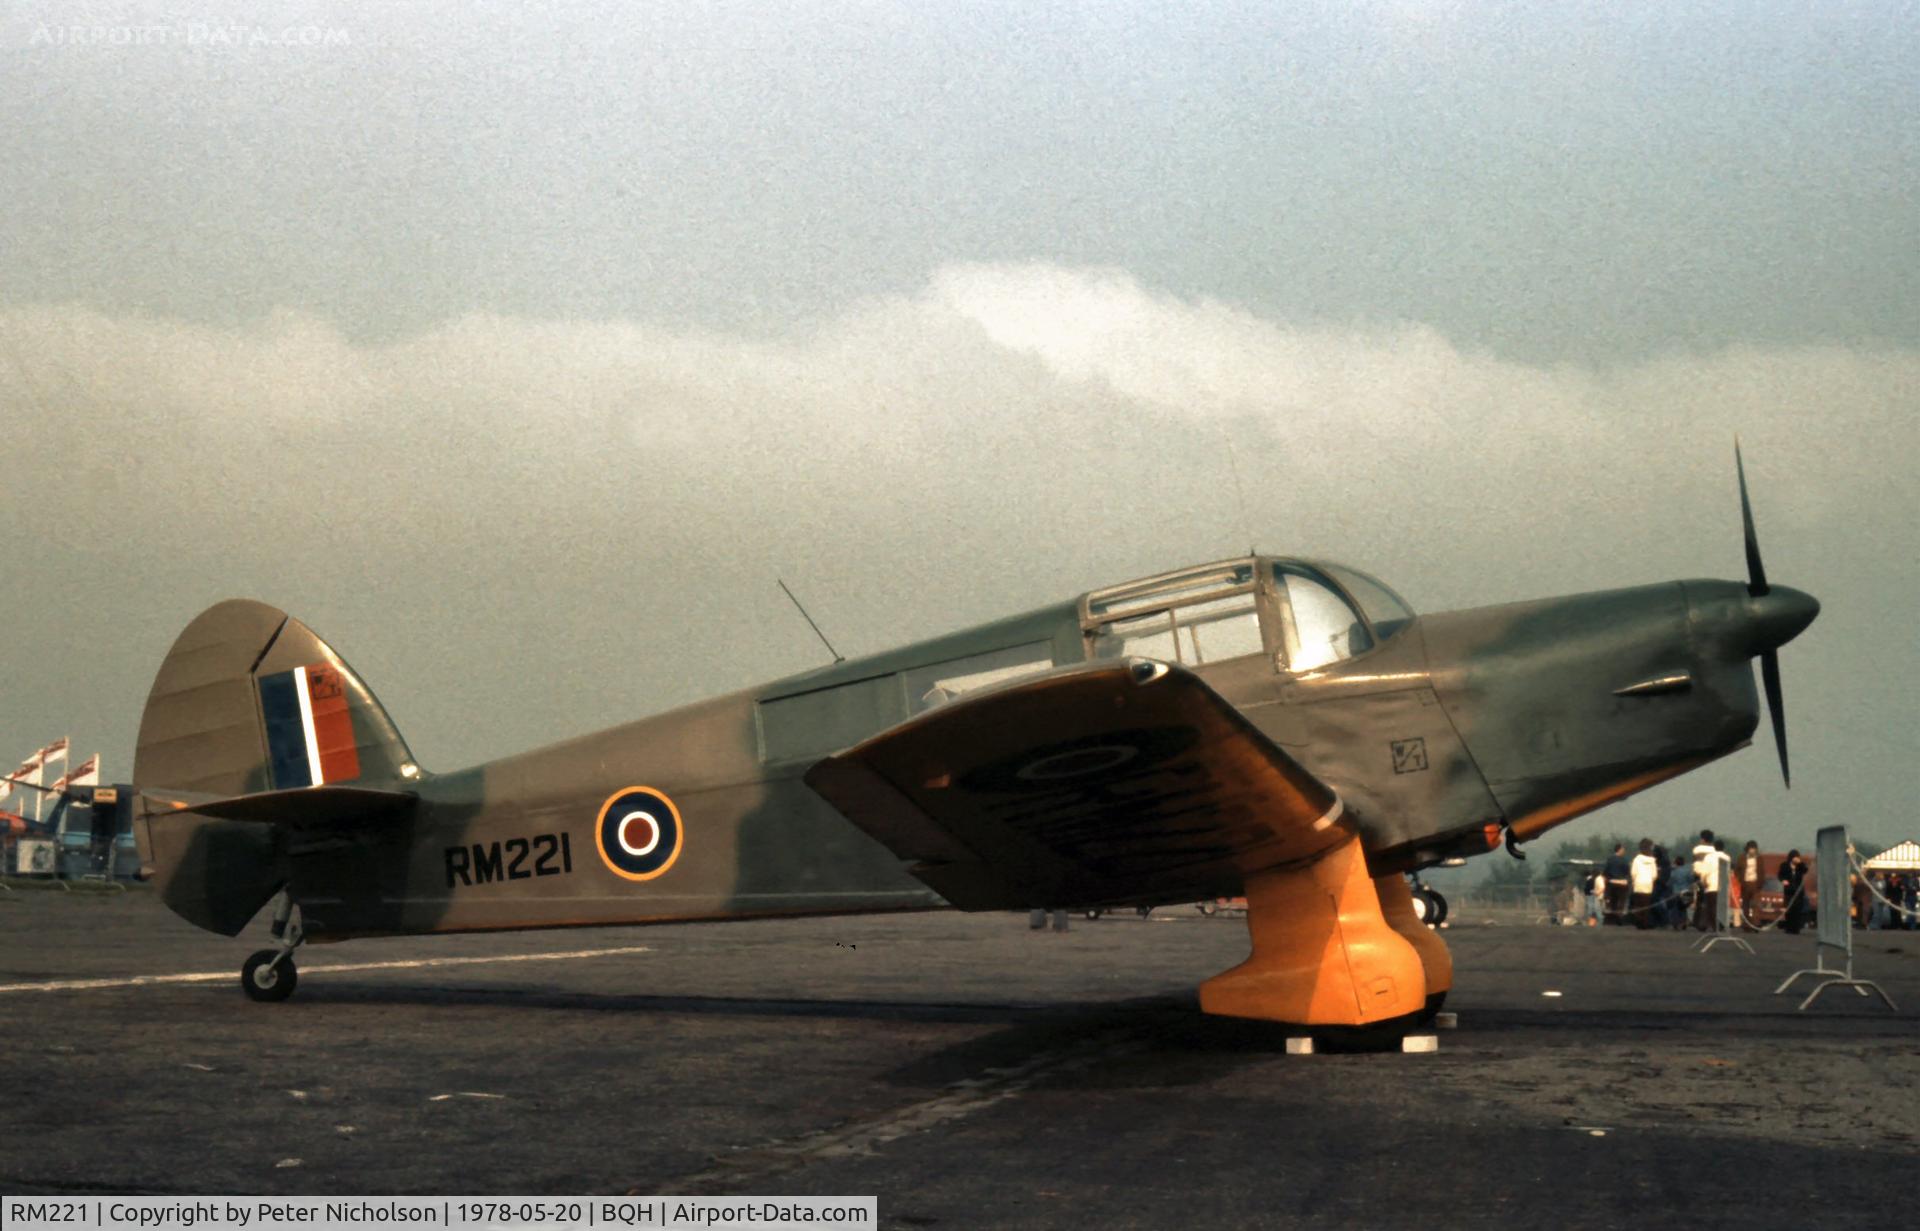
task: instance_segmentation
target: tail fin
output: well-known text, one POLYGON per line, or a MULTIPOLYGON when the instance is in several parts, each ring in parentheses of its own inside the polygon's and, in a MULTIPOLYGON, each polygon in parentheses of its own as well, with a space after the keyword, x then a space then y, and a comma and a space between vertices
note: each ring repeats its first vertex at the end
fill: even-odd
MULTIPOLYGON (((211 799, 330 783, 389 789, 414 782, 421 773, 388 714, 346 663, 305 625, 275 607, 234 599, 207 609, 182 632, 157 673, 141 720, 133 774, 135 788, 174 797, 211 799)), ((235 935, 286 880, 285 837, 276 827, 200 817, 172 802, 142 809, 137 831, 166 903, 185 918, 211 930, 235 935)))
POLYGON ((134 770, 135 785, 225 795, 335 783, 389 788, 420 776, 409 750, 380 703, 340 657, 302 622, 267 604, 233 599, 206 610, 182 632, 156 675, 140 725, 134 770))

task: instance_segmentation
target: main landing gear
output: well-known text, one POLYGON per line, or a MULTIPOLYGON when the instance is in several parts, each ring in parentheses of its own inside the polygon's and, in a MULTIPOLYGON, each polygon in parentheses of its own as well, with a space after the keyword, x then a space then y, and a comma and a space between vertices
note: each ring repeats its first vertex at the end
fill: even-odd
POLYGON ((291 996, 297 985, 297 971, 292 954, 305 941, 296 906, 284 889, 276 900, 271 933, 278 944, 276 948, 257 951, 246 960, 241 971, 241 985, 248 998, 262 1002, 280 1002, 291 996))
POLYGON ((1305 1028, 1312 1033, 1403 1036, 1434 1019, 1452 983, 1451 959, 1441 938, 1416 917, 1411 887, 1402 873, 1371 877, 1358 838, 1349 837, 1311 862, 1256 874, 1245 883, 1252 954, 1241 966, 1206 981, 1200 988, 1200 1008, 1210 1014, 1267 1020, 1305 1028))

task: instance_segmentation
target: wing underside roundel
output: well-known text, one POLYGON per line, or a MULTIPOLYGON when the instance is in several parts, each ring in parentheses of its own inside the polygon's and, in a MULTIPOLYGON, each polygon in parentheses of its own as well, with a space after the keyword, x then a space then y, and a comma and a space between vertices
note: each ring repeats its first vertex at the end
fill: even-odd
POLYGON ((805 781, 849 819, 910 863, 914 874, 963 910, 1192 900, 1237 891, 1245 874, 1311 857, 1349 836, 1337 795, 1246 722, 1228 703, 1190 672, 1156 662, 1127 660, 1061 669, 942 706, 816 763, 805 781))

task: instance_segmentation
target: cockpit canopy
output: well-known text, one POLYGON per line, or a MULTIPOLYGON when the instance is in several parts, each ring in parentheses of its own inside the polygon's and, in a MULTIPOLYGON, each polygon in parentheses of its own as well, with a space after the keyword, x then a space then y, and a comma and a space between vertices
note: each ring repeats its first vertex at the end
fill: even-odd
POLYGON ((1180 570, 1088 593, 1081 601, 1081 620, 1090 658, 1138 656, 1195 666, 1258 654, 1268 654, 1280 669, 1296 673, 1314 670, 1368 651, 1402 631, 1415 614, 1387 585, 1361 571, 1338 565, 1262 556, 1180 570))

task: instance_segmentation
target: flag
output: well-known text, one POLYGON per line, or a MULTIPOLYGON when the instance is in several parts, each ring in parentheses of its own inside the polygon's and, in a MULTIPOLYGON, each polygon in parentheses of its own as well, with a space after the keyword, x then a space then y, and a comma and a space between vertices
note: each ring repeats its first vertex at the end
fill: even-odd
POLYGON ((40 750, 37 755, 42 765, 50 766, 56 759, 64 762, 68 760, 69 738, 62 737, 40 750))
POLYGON ((5 779, 0 789, 0 800, 5 800, 13 794, 16 783, 25 783, 29 785, 38 785, 42 780, 42 772, 44 761, 42 753, 36 753, 5 779))
MULTIPOLYGON (((41 753, 35 753, 6 779, 6 795, 0 795, 0 799, 12 794, 16 782, 37 786, 42 780, 44 762, 41 753)), ((36 801, 36 814, 39 807, 36 801)), ((35 796, 37 802, 37 792, 35 796)))
MULTIPOLYGON (((43 750, 23 761, 17 770, 13 770, 12 780, 36 787, 46 775, 46 757, 43 750)), ((40 821, 40 810, 47 806, 41 802, 47 798, 36 791, 33 795, 33 818, 40 821)))
POLYGON ((99 753, 95 755, 52 782, 48 788, 50 792, 60 792, 66 788, 99 785, 99 753))

